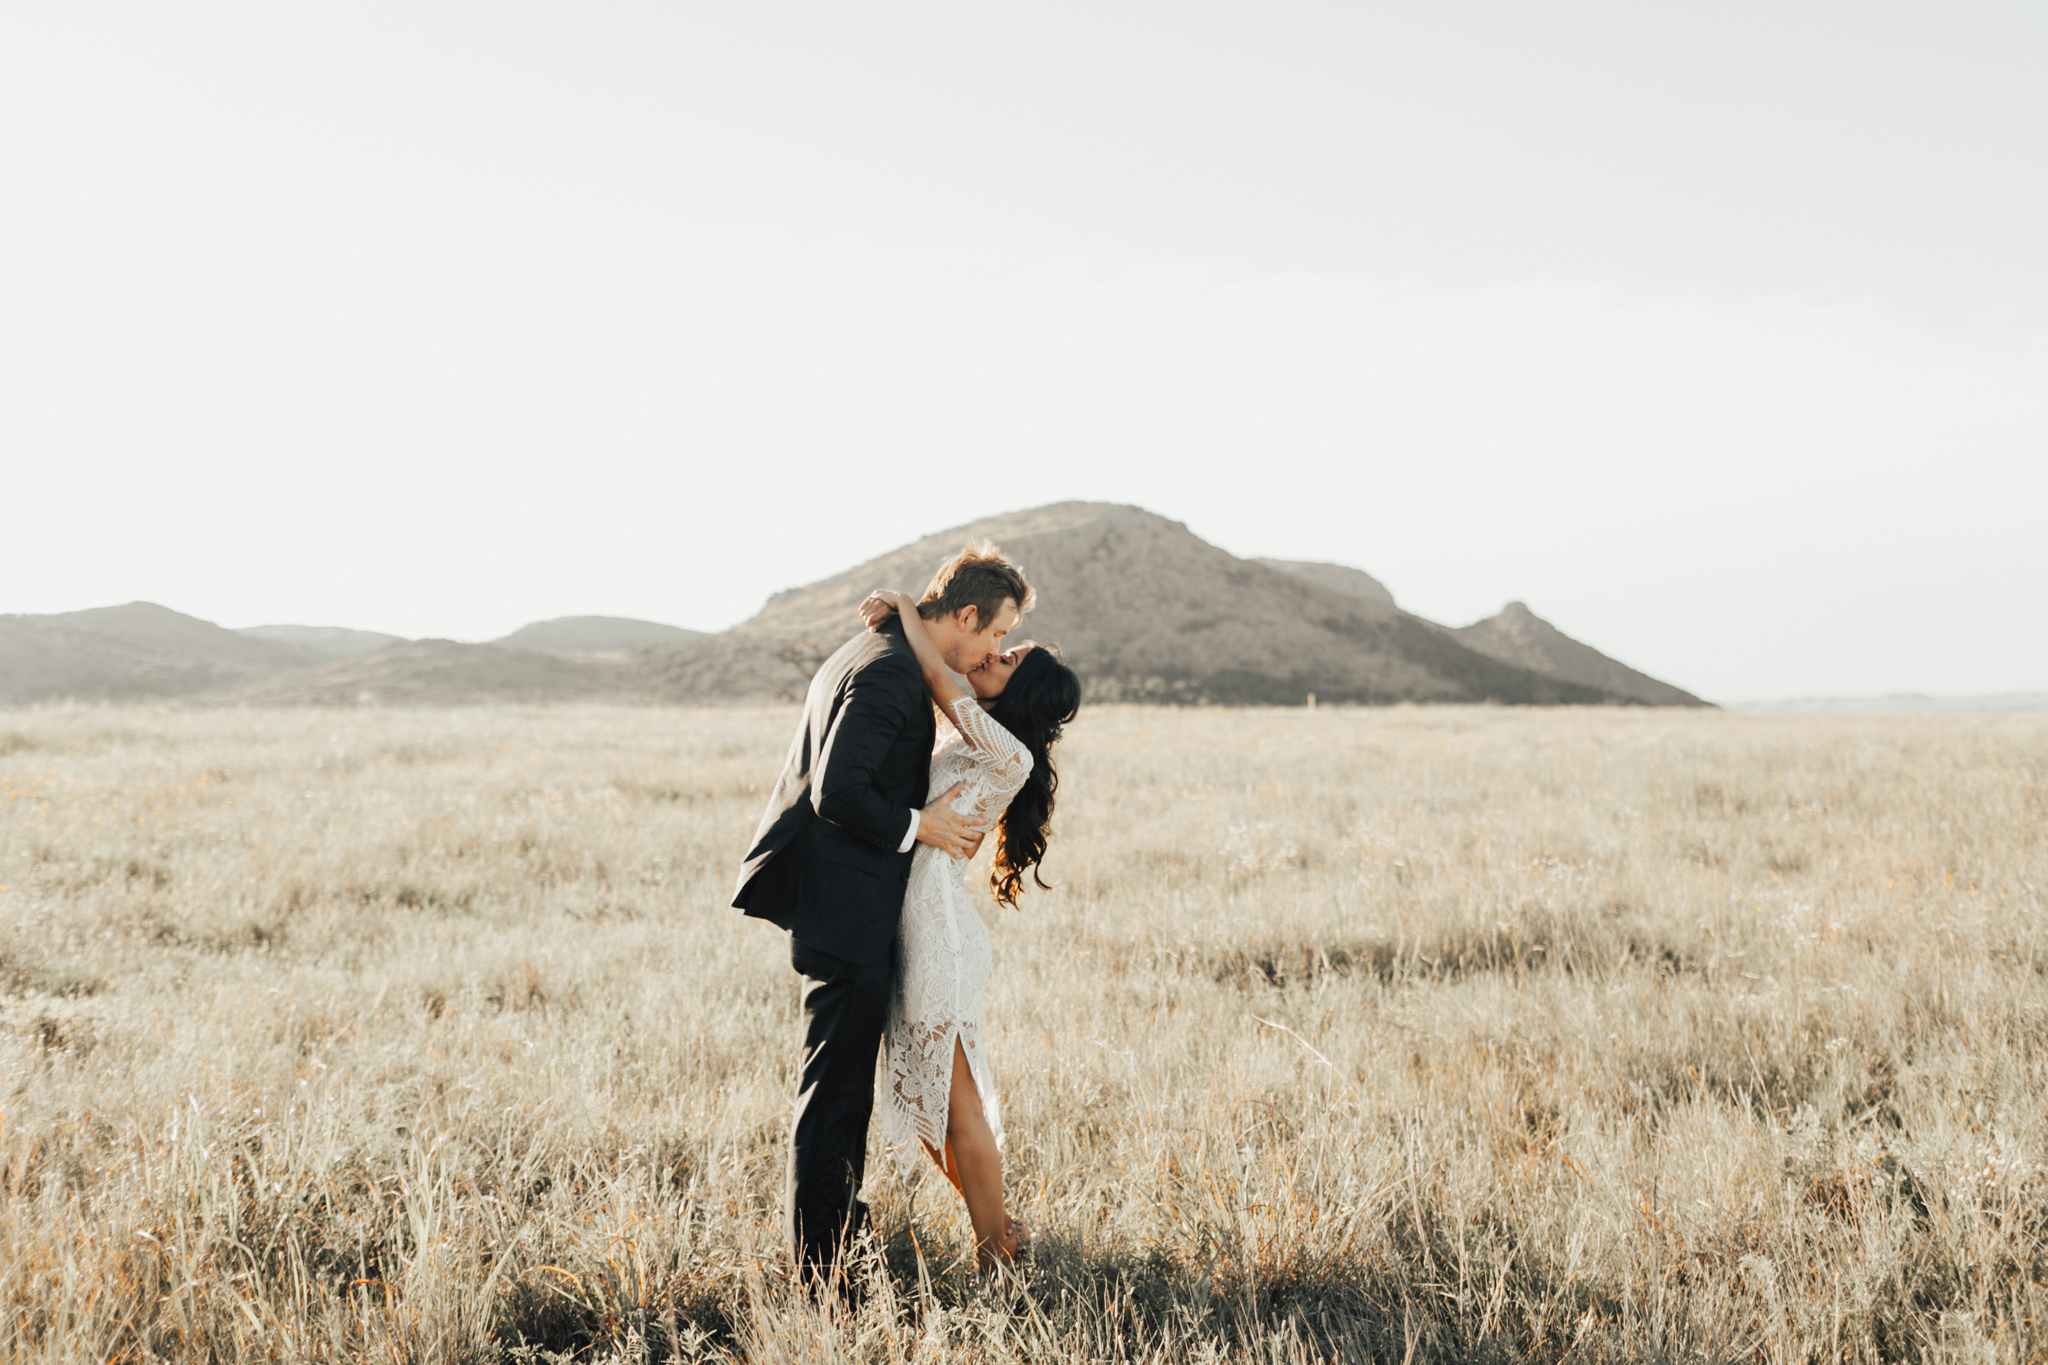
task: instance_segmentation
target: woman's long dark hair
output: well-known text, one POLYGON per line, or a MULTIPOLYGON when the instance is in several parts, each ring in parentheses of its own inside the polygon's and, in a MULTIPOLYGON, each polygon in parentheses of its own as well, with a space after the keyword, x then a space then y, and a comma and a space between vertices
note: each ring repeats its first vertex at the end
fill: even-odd
POLYGON ((1049 752, 1079 710, 1082 686, 1055 646, 1040 644, 1026 653, 990 710, 990 716, 1024 744, 1032 756, 1032 767, 1024 787, 1013 797, 998 826, 996 855, 990 874, 990 890, 998 902, 1013 909, 1027 871, 1041 889, 1050 889, 1036 870, 1046 851, 1058 779, 1049 752))

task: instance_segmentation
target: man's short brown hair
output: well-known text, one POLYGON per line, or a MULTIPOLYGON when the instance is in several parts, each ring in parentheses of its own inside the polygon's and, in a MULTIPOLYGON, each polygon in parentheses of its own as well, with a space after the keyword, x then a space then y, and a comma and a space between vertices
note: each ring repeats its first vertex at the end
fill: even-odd
POLYGON ((993 544, 984 542, 965 546, 938 568, 917 608, 922 619, 931 620, 952 615, 971 605, 977 609, 977 629, 986 630, 1007 598, 1014 600, 1020 613, 1030 610, 1036 596, 1019 568, 1005 559, 993 544))

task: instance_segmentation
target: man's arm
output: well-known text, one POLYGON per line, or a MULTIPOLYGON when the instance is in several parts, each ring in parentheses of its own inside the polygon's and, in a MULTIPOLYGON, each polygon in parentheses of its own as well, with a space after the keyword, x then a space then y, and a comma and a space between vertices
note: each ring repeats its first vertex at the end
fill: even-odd
POLYGON ((811 794, 818 816, 882 848, 895 851, 911 835, 912 809, 892 803, 875 789, 876 771, 892 745, 915 716, 912 707, 926 705, 922 684, 911 661, 892 655, 874 660, 850 677, 846 696, 824 741, 811 794))

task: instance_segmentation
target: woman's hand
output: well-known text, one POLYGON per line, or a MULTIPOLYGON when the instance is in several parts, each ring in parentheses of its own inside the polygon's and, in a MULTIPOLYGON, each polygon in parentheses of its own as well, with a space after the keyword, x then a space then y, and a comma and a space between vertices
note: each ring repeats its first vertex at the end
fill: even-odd
POLYGON ((860 604, 858 611, 870 631, 882 630, 893 616, 900 619, 900 629, 915 658, 930 697, 944 712, 956 701, 974 695, 950 669, 920 615, 918 601, 905 593, 879 588, 860 604))
POLYGON ((869 630, 877 630, 892 617, 914 605, 907 594, 886 589, 873 592, 862 602, 857 610, 869 630))

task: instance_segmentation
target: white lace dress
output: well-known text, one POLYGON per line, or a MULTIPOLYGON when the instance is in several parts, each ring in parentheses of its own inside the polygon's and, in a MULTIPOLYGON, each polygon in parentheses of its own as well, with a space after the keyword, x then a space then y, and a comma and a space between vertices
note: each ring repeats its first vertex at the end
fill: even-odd
MULTIPOLYGON (((980 1002, 992 963, 992 941, 964 885, 965 862, 922 843, 915 850, 897 940, 897 970, 885 1034, 886 1067, 882 1112, 882 1132, 902 1163, 916 1160, 918 1142, 944 1149, 956 1037, 964 1051, 986 1116, 1000 1146, 1002 1134, 997 1098, 979 1035, 980 1002)), ((1033 763, 1028 749, 969 698, 961 698, 950 708, 957 734, 934 750, 929 786, 934 795, 965 782, 951 809, 978 824, 992 825, 1025 782, 1033 763)))

